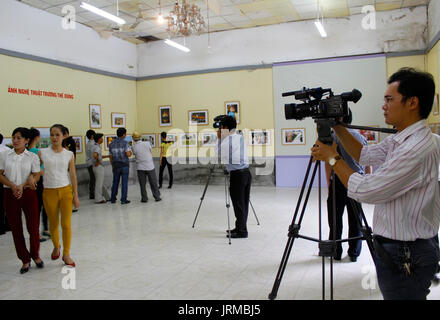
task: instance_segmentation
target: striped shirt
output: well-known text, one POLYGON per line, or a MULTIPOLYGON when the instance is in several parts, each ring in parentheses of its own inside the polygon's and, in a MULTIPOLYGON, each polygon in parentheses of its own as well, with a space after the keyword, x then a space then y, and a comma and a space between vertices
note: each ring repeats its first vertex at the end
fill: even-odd
POLYGON ((440 218, 440 203, 438 177, 440 154, 438 142, 427 126, 424 119, 393 135, 390 135, 378 145, 364 146, 361 152, 359 164, 370 165, 378 167, 373 174, 363 176, 355 173, 350 176, 348 184, 348 196, 360 202, 375 204, 373 220, 373 230, 374 234, 395 240, 408 241, 431 238, 438 234, 440 218))
POLYGON ((223 139, 218 139, 218 143, 216 147, 216 153, 220 156, 221 164, 225 165, 228 172, 236 170, 244 169, 249 167, 249 162, 247 152, 246 144, 243 135, 237 134, 235 130, 231 130, 231 134, 223 139))

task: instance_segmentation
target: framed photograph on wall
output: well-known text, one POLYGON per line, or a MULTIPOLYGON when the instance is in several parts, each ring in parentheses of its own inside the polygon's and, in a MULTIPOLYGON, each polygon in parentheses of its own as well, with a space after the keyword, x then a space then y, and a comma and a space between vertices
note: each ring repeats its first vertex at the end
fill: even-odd
POLYGON ((82 136, 72 136, 73 140, 75 141, 76 149, 76 153, 82 153, 83 151, 83 141, 82 136))
POLYGON ((226 101, 225 104, 225 113, 226 115, 230 115, 234 117, 237 123, 238 124, 239 124, 241 119, 240 114, 240 102, 238 101, 226 101))
MULTIPOLYGON (((379 131, 365 130, 360 129, 359 132, 359 133, 365 137, 368 143, 368 144, 372 144, 379 143, 379 131)), ((378 127, 376 126, 366 126, 369 127, 378 127)))
POLYGON ((434 96, 433 109, 433 115, 439 115, 439 94, 437 94, 434 96))
POLYGON ((108 151, 109 150, 109 146, 112 141, 113 140, 117 138, 117 136, 115 135, 105 135, 104 138, 104 150, 108 151))
POLYGON ((89 104, 89 114, 90 128, 95 129, 101 128, 102 126, 101 106, 102 105, 94 104, 89 104))
POLYGON ((189 112, 188 110, 189 125, 208 125, 209 123, 208 110, 190 110, 189 112))
POLYGON ((282 139, 282 145, 305 145, 306 143, 305 128, 283 128, 281 137, 282 139))
POLYGON ((141 139, 142 141, 146 141, 150 142, 152 148, 157 147, 156 138, 156 134, 148 134, 146 133, 141 135, 141 139))
POLYGON ((13 148, 12 139, 12 137, 4 137, 2 143, 2 145, 11 149, 13 148))
POLYGON ((184 134, 180 134, 179 139, 180 143, 179 145, 183 147, 197 147, 197 133, 182 133, 184 134))
MULTIPOLYGON (((168 141, 172 141, 174 145, 175 144, 177 140, 177 136, 176 134, 168 133, 167 134, 166 140, 168 141)), ((160 146, 161 140, 160 134, 158 135, 159 143, 158 141, 158 146, 160 146)))
POLYGON ((267 145, 271 145, 271 132, 268 130, 253 130, 249 131, 249 145, 253 146, 262 145, 260 146, 267 145))
POLYGON ((126 135, 126 136, 124 140, 128 142, 130 147, 131 148, 133 144, 133 140, 132 135, 126 135))
POLYGON ((50 128, 46 127, 35 127, 40 133, 40 142, 35 146, 39 149, 42 149, 50 147, 51 143, 50 136, 50 128))
POLYGON ((171 116, 171 106, 159 106, 159 125, 162 126, 171 126, 172 121, 171 116))
POLYGON ((126 117, 125 113, 111 113, 111 118, 112 128, 124 128, 126 125, 126 117))
POLYGON ((218 132, 201 132, 200 135, 201 146, 204 147, 216 146, 217 140, 218 140, 217 133, 218 132))

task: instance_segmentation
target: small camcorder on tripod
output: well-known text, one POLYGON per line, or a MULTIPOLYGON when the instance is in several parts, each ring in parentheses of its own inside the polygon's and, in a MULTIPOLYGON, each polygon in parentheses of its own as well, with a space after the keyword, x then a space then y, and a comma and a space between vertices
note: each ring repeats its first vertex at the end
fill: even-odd
MULTIPOLYGON (((362 236, 347 239, 335 240, 336 224, 336 212, 334 172, 332 172, 333 212, 333 240, 322 240, 321 229, 321 178, 320 161, 316 161, 315 165, 301 212, 298 221, 297 219, 313 160, 311 155, 298 200, 292 223, 289 227, 288 239, 280 265, 269 299, 274 300, 277 294, 293 243, 295 238, 301 238, 319 243, 319 254, 322 258, 322 298, 325 299, 325 257, 330 258, 330 298, 333 299, 333 259, 336 255, 337 243, 340 243, 358 239, 366 240, 371 254, 374 254, 372 231, 360 206, 356 201, 350 198, 350 204, 356 213, 355 215, 361 228, 362 236), (315 176, 318 170, 319 202, 319 239, 308 237, 300 234, 301 224, 306 208, 315 176)), ((318 138, 320 141, 328 145, 333 145, 332 127, 339 124, 348 128, 361 129, 391 133, 397 132, 393 129, 374 128, 359 126, 355 126, 343 123, 339 119, 349 116, 350 112, 348 106, 348 102, 352 102, 357 103, 362 96, 361 92, 355 89, 350 92, 346 92, 339 95, 334 95, 331 89, 324 89, 320 88, 308 89, 304 88, 299 91, 287 92, 282 94, 283 97, 292 96, 304 103, 300 104, 291 103, 284 106, 286 120, 294 119, 301 120, 307 117, 313 118, 317 126, 318 138)))
MULTIPOLYGON (((209 185, 212 177, 216 175, 219 176, 224 176, 225 201, 225 204, 227 212, 227 220, 228 226, 227 233, 229 241, 229 244, 231 244, 231 232, 229 212, 230 205, 229 182, 228 180, 229 176, 229 172, 221 165, 213 164, 209 166, 209 172, 206 184, 204 190, 200 199, 200 201, 193 223, 192 228, 194 228, 199 213, 209 185)), ((218 130, 230 116, 226 115, 218 115, 214 119, 213 127, 218 130)), ((251 201, 249 199, 249 203, 253 212, 258 225, 260 225, 259 221, 254 208, 251 201)))

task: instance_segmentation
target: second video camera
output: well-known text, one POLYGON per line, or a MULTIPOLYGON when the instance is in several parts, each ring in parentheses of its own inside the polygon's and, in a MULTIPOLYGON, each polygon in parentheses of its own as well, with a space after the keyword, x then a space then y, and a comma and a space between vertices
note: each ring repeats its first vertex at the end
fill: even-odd
POLYGON ((354 89, 350 92, 346 92, 335 96, 331 89, 323 89, 320 87, 318 88, 310 89, 304 88, 298 91, 283 93, 283 97, 294 95, 297 100, 303 101, 302 105, 293 103, 289 104, 285 104, 285 116, 286 120, 294 119, 297 120, 301 120, 307 117, 311 117, 314 119, 338 119, 339 117, 343 117, 349 114, 347 102, 351 101, 355 103, 359 101, 363 94, 359 90, 354 89), (327 98, 323 99, 324 94, 328 94, 327 98))

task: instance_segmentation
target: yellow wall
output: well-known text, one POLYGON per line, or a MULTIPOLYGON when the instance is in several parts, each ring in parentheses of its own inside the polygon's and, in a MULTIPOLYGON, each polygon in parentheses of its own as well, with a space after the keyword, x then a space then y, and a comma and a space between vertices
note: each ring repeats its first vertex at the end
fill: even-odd
MULTIPOLYGON (((0 55, 0 67, 2 71, 0 79, 0 106, 1 110, 0 123, 0 131, 5 137, 9 137, 14 129, 19 126, 30 127, 49 127, 55 123, 60 123, 68 127, 72 136, 84 136, 89 127, 89 104, 101 104, 102 114, 102 128, 94 131, 106 134, 115 134, 116 129, 111 127, 111 112, 126 113, 126 127, 129 131, 134 129, 137 125, 136 112, 136 81, 120 79, 48 64, 23 59, 0 55), (74 94, 74 100, 14 94, 8 93, 8 87, 66 93, 74 94)), ((85 152, 77 154, 77 164, 85 163, 85 152)))
MULTIPOLYGON (((172 129, 178 128, 185 132, 190 132, 188 114, 188 110, 208 110, 210 124, 196 127, 197 130, 213 130, 213 118, 218 115, 225 114, 225 101, 240 101, 240 119, 239 130, 253 129, 273 129, 274 125, 272 68, 250 71, 246 70, 182 76, 141 81, 137 82, 138 130, 143 133, 158 133, 172 129), (159 109, 160 105, 171 105, 172 111, 172 127, 159 127, 159 109)), ((267 148, 262 155, 274 155, 274 133, 272 132, 272 140, 271 147, 267 148)), ((197 148, 188 148, 190 158, 197 155, 197 148)), ((159 155, 159 147, 153 151, 155 156, 159 155)))
POLYGON ((425 62, 426 56, 424 55, 415 55, 415 56, 393 57, 387 58, 387 77, 389 77, 398 70, 403 67, 411 67, 416 68, 423 71, 426 69, 425 62))

